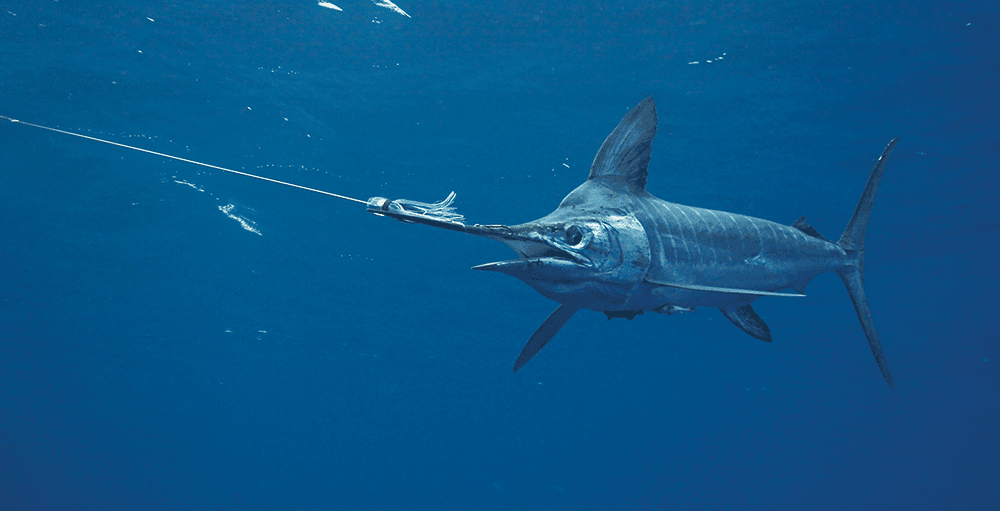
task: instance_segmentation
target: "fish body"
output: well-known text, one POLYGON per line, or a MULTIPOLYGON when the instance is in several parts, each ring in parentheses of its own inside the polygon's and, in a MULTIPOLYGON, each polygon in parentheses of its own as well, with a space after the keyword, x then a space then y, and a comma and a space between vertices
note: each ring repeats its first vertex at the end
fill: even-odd
POLYGON ((750 303, 764 296, 801 297, 808 282, 817 275, 835 271, 844 281, 877 361, 888 384, 893 385, 863 291, 864 232, 874 195, 895 139, 889 143, 872 172, 867 187, 842 237, 837 242, 824 238, 802 218, 788 226, 760 218, 672 203, 653 196, 646 189, 651 149, 657 122, 655 104, 649 97, 630 111, 606 140, 594 160, 588 179, 564 198, 556 210, 542 218, 507 228, 502 236, 486 234, 511 246, 521 258, 481 265, 474 268, 511 274, 560 305, 529 340, 514 366, 515 372, 536 354, 580 308, 604 312, 610 318, 633 318, 647 311, 670 314, 702 307, 716 307, 732 322, 753 337, 771 342, 770 330, 752 308, 750 303))

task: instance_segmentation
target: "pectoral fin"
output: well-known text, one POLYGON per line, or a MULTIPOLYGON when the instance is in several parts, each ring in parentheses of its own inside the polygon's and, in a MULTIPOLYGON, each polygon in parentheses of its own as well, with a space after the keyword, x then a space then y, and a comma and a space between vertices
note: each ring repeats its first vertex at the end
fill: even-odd
POLYGON ((541 350, 575 313, 579 309, 563 304, 556 309, 535 332, 524 347, 518 357, 513 367, 513 371, 516 372, 541 350))
POLYGON ((805 297, 805 294, 793 293, 783 293, 767 291, 711 286, 706 286, 690 284, 683 284, 654 281, 647 278, 645 281, 651 284, 662 286, 695 291, 712 292, 734 294, 760 296, 799 297, 805 297))
POLYGON ((731 322, 753 337, 766 342, 771 342, 771 335, 768 327, 752 308, 751 305, 747 304, 737 309, 727 311, 723 309, 719 309, 731 322))

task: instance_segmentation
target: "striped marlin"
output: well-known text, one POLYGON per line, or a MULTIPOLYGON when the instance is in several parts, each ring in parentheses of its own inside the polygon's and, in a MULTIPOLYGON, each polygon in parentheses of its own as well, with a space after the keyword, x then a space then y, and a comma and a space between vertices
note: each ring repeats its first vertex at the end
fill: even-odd
POLYGON ((802 218, 789 226, 753 217, 672 203, 655 197, 646 190, 651 144, 658 126, 654 100, 648 97, 631 110, 605 140, 594 160, 587 180, 565 197, 556 210, 543 218, 512 227, 500 239, 518 252, 520 259, 478 265, 474 269, 500 272, 516 277, 559 305, 528 341, 513 366, 515 372, 537 354, 580 308, 603 312, 610 318, 632 318, 649 310, 665 314, 690 311, 697 307, 716 307, 739 328, 757 339, 771 342, 771 331, 750 304, 764 296, 801 297, 808 282, 821 273, 836 272, 844 282, 879 368, 888 384, 893 386, 863 289, 864 236, 875 193, 885 165, 896 139, 889 142, 875 166, 862 196, 844 232, 837 242, 824 238, 802 218))

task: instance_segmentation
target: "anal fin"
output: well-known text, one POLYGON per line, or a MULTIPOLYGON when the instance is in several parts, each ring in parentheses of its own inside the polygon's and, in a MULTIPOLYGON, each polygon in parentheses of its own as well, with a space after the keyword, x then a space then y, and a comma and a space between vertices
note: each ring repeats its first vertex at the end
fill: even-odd
POLYGON ((753 337, 766 342, 771 342, 771 337, 769 328, 749 304, 736 309, 731 310, 719 309, 732 323, 753 337))
POLYGON ((523 348, 513 366, 513 371, 516 372, 543 348, 559 331, 570 318, 574 315, 578 308, 563 304, 558 307, 543 323, 536 331, 523 348))

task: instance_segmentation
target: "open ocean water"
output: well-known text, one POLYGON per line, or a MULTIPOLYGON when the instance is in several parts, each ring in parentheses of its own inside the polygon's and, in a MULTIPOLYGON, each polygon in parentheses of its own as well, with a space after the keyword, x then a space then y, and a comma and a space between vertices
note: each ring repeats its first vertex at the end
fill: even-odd
POLYGON ((991 2, 854 1, 373 2, 366 0, 263 2, 33 0, 0 3, 0 115, 351 196, 436 201, 455 190, 458 210, 472 223, 520 223, 543 216, 584 179, 601 143, 631 106, 652 95, 660 116, 647 189, 666 200, 791 223, 802 214, 826 237, 839 237, 885 144, 897 136, 867 232, 866 290, 897 389, 885 385, 840 279, 830 273, 812 281, 804 299, 763 298, 754 305, 775 336, 772 345, 750 338, 713 309, 611 321, 584 310, 521 372, 510 372, 518 351, 556 305, 515 279, 469 267, 516 256, 498 242, 372 216, 363 205, 4 121, 0 125, 0 510, 540 509, 723 509, 727 510, 1000 509, 1000 355, 997 260, 1000 255, 1000 8, 991 2))

